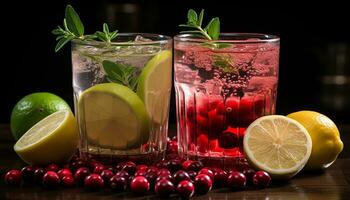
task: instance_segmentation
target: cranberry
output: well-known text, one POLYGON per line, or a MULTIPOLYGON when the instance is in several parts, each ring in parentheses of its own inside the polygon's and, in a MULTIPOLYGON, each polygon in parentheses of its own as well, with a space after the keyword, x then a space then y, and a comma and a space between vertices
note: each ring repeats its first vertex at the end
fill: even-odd
POLYGON ((187 172, 190 177, 193 182, 196 176, 197 176, 197 172, 193 171, 187 171, 187 172))
POLYGON ((157 182, 163 179, 166 179, 172 182, 174 182, 173 176, 165 174, 161 174, 163 175, 158 176, 155 181, 156 182, 157 182))
POLYGON ((150 166, 147 170, 147 173, 156 173, 157 175, 158 171, 158 168, 154 166, 150 166))
POLYGON ((134 174, 136 170, 136 164, 134 162, 130 161, 129 161, 125 163, 122 169, 123 170, 124 170, 130 174, 134 174))
POLYGON ((164 175, 171 175, 171 172, 167 169, 164 168, 159 170, 158 169, 157 176, 164 175))
POLYGON ((198 174, 195 178, 194 183, 196 191, 199 194, 205 194, 211 190, 212 186, 212 181, 208 175, 204 174, 198 174))
POLYGON ((238 136, 234 131, 234 129, 229 127, 228 129, 220 133, 218 137, 218 142, 219 146, 226 149, 230 149, 238 146, 238 136))
POLYGON ((37 168, 34 172, 34 182, 37 183, 41 184, 42 183, 42 179, 45 173, 47 172, 46 169, 42 168, 37 168))
POLYGON ((21 171, 22 177, 22 178, 24 181, 25 182, 32 182, 34 179, 34 173, 36 169, 36 167, 32 166, 26 166, 24 167, 23 167, 21 171))
POLYGON ((177 142, 178 141, 177 136, 173 136, 171 139, 171 141, 176 141, 177 142))
POLYGON ((149 192, 150 187, 150 183, 149 182, 145 177, 141 176, 136 176, 138 177, 133 178, 130 185, 131 191, 135 193, 140 195, 145 194, 148 190, 149 192))
POLYGON ((144 177, 148 180, 150 184, 150 188, 154 188, 155 180, 156 182, 157 175, 156 173, 148 172, 144 177))
POLYGON ((91 160, 88 165, 89 165, 89 168, 92 172, 96 167, 97 166, 102 166, 104 165, 100 162, 95 160, 91 160))
POLYGON ((212 180, 214 180, 214 174, 212 170, 208 168, 203 168, 197 173, 200 174, 204 174, 208 175, 211 179, 212 180))
POLYGON ((145 176, 147 173, 147 171, 139 170, 135 172, 134 176, 145 176))
POLYGON ((5 181, 8 185, 12 185, 16 186, 20 185, 22 178, 21 171, 17 170, 11 170, 7 172, 5 176, 5 181))
POLYGON ((61 182, 61 184, 65 187, 73 187, 75 184, 74 178, 73 177, 68 175, 69 176, 63 176, 61 179, 62 184, 61 182))
POLYGON ((167 166, 168 160, 162 160, 156 163, 156 167, 159 169, 166 168, 167 166))
POLYGON ((228 187, 232 188, 233 189, 241 189, 245 187, 246 183, 246 178, 244 174, 243 173, 234 171, 235 172, 233 172, 228 176, 227 183, 228 187))
POLYGON ((84 186, 90 190, 96 190, 100 189, 104 187, 104 181, 100 175, 98 174, 91 174, 87 176, 86 177, 84 181, 84 186))
POLYGON ((166 159, 169 160, 178 159, 176 160, 181 160, 180 155, 179 157, 178 153, 173 153, 169 154, 166 154, 166 159))
POLYGON ((105 165, 105 170, 109 170, 113 172, 114 174, 114 169, 111 165, 107 165, 106 167, 105 165))
POLYGON ((184 166, 183 164, 184 169, 186 170, 198 172, 199 170, 203 168, 203 166, 202 162, 198 161, 189 161, 191 162, 187 165, 189 166, 184 166))
POLYGON ((187 180, 184 180, 182 181, 178 184, 176 189, 178 194, 179 194, 179 196, 185 199, 187 199, 193 196, 194 192, 195 189, 193 184, 192 182, 187 180))
POLYGON ((130 176, 129 173, 123 170, 120 171, 115 174, 117 176, 121 176, 125 178, 127 180, 128 180, 130 176))
POLYGON ((255 170, 254 170, 250 168, 247 168, 243 170, 242 173, 246 176, 247 182, 247 183, 251 184, 253 181, 253 177, 255 174, 255 170))
POLYGON ((57 172, 57 173, 61 180, 64 176, 72 176, 72 174, 70 170, 68 169, 62 169, 57 172))
POLYGON ((149 168, 148 167, 147 165, 140 164, 142 165, 137 165, 136 167, 136 171, 142 170, 145 171, 149 168))
POLYGON ((178 152, 178 145, 177 141, 168 141, 167 144, 167 154, 177 154, 178 152))
POLYGON ((177 159, 172 159, 174 160, 169 160, 167 164, 167 169, 171 172, 173 173, 181 169, 182 168, 181 161, 177 159))
POLYGON ((99 164, 98 166, 97 164, 93 170, 93 173, 96 174, 101 174, 104 169, 105 171, 105 167, 106 166, 102 165, 99 164))
POLYGON ((270 185, 271 178, 269 174, 267 172, 263 171, 257 171, 254 175, 252 180, 253 180, 254 187, 255 186, 263 188, 268 187, 269 183, 270 185))
POLYGON ((238 170, 242 172, 244 169, 249 168, 250 168, 249 164, 246 158, 242 157, 238 157, 236 160, 236 166, 237 170, 238 170))
POLYGON ((49 171, 45 173, 42 180, 43 185, 48 188, 53 188, 57 187, 60 183, 60 179, 56 172, 52 171, 49 171))
POLYGON ((46 170, 49 171, 53 171, 57 173, 60 169, 60 167, 56 164, 52 164, 54 163, 47 165, 46 170))
POLYGON ((172 182, 166 179, 162 179, 158 181, 157 181, 155 185, 155 193, 161 197, 169 197, 172 192, 173 194, 174 190, 174 186, 172 182))
POLYGON ((127 179, 124 179, 126 178, 122 176, 118 176, 114 175, 116 176, 111 177, 109 181, 109 186, 114 190, 118 192, 122 192, 126 190, 128 183, 127 179))
POLYGON ((114 176, 114 174, 111 170, 105 169, 107 170, 103 170, 101 173, 101 176, 103 179, 105 183, 106 185, 110 179, 110 178, 114 176))
POLYGON ((215 170, 214 175, 214 180, 213 178, 214 186, 217 187, 221 187, 226 186, 228 177, 228 173, 227 175, 226 171, 218 169, 219 170, 215 170))
POLYGON ((81 160, 77 160, 77 161, 72 162, 70 166, 70 169, 74 172, 78 169, 82 167, 85 167, 86 166, 86 162, 85 162, 81 160))
POLYGON ((191 180, 191 179, 187 172, 183 171, 184 170, 180 170, 176 172, 175 172, 173 176, 175 185, 176 185, 180 182, 184 180, 192 181, 191 180))
POLYGON ((89 169, 87 167, 83 167, 78 169, 77 169, 74 175, 74 177, 77 183, 81 184, 83 183, 85 179, 90 173, 89 169))
POLYGON ((118 163, 115 167, 115 171, 117 172, 123 170, 125 163, 123 162, 118 163))

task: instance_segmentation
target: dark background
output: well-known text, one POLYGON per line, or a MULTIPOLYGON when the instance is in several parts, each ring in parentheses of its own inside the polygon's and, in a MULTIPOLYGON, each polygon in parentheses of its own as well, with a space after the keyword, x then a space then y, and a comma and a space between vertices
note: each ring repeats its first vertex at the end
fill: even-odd
MULTIPOLYGON (((277 106, 277 114, 287 114, 294 111, 306 109, 319 111, 328 115, 339 123, 345 123, 350 122, 350 100, 350 66, 349 15, 348 6, 333 2, 322 5, 318 2, 309 6, 299 2, 281 5, 265 2, 258 4, 253 2, 241 3, 237 1, 162 1, 110 1, 103 0, 99 1, 28 1, 24 2, 12 1, 1 5, 1 35, 2 41, 0 83, 1 88, 0 103, 0 123, 9 122, 12 108, 19 99, 28 94, 35 92, 46 91, 54 93, 60 96, 73 106, 70 52, 69 46, 54 54, 55 38, 50 31, 63 22, 65 5, 69 3, 73 5, 79 14, 84 24, 87 33, 92 33, 96 30, 100 30, 103 22, 108 22, 113 29, 117 29, 121 32, 149 32, 173 36, 179 32, 178 24, 186 22, 186 14, 189 7, 198 10, 205 8, 207 19, 219 15, 222 25, 221 32, 256 32, 274 34, 281 37, 281 50, 280 71, 277 106)), ((173 92, 171 115, 170 123, 175 123, 175 105, 173 92)))

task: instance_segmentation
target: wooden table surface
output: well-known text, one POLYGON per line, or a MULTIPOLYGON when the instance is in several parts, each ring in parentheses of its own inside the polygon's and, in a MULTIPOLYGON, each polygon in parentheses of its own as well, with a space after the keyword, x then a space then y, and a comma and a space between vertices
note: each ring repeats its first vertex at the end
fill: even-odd
MULTIPOLYGON (((269 188, 263 189, 258 189, 248 188, 243 191, 231 191, 228 189, 216 189, 205 195, 195 196, 192 199, 224 200, 229 199, 264 199, 268 200, 273 199, 310 199, 315 200, 324 199, 328 200, 339 199, 350 199, 350 165, 350 153, 348 147, 350 144, 350 125, 342 125, 340 129, 345 147, 340 157, 330 168, 323 172, 311 173, 304 172, 299 174, 288 182, 282 183, 273 183, 269 188)), ((31 186, 13 187, 5 185, 3 178, 5 172, 12 168, 19 168, 24 165, 12 149, 14 142, 10 134, 9 125, 0 125, 0 174, 1 178, 0 183, 0 200, 7 199, 20 199, 43 200, 49 199, 52 200, 66 200, 68 199, 81 200, 104 199, 102 200, 117 199, 159 199, 154 194, 150 194, 143 196, 136 196, 130 193, 114 193, 107 190, 99 192, 89 192, 81 188, 46 190, 38 186, 31 186)), ((173 194, 169 199, 180 199, 177 195, 173 194)))

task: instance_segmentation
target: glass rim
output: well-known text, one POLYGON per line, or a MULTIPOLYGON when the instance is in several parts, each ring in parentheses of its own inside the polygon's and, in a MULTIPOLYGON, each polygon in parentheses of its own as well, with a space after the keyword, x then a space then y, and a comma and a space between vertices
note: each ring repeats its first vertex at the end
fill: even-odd
MULTIPOLYGON (((160 34, 146 33, 118 33, 118 34, 117 38, 121 36, 122 37, 130 37, 139 35, 146 38, 147 39, 152 39, 157 38, 157 40, 147 41, 138 41, 138 42, 127 40, 129 41, 118 41, 114 42, 113 40, 110 44, 112 46, 134 46, 151 45, 155 45, 164 44, 168 43, 172 41, 172 37, 160 34)), ((87 40, 83 40, 73 39, 71 43, 84 45, 99 46, 104 46, 107 44, 103 41, 87 40)))
POLYGON ((240 33, 230 32, 228 33, 220 33, 220 37, 226 37, 229 39, 226 39, 210 40, 196 37, 192 34, 179 34, 174 36, 174 41, 181 42, 194 42, 198 43, 217 42, 222 43, 241 44, 262 43, 271 43, 278 42, 280 41, 280 37, 276 36, 277 35, 258 33, 240 33), (235 39, 236 36, 236 38, 243 37, 246 39, 235 39))

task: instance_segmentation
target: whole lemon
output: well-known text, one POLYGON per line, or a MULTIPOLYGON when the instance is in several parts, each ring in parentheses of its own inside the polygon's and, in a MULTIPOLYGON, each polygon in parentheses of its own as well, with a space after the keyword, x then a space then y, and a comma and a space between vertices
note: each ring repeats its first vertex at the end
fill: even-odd
POLYGON ((330 166, 337 158, 339 154, 343 148, 343 143, 341 140, 339 131, 337 127, 333 121, 326 116, 317 112, 311 111, 298 111, 286 116, 297 121, 304 126, 307 130, 312 140, 312 150, 311 155, 305 167, 305 168, 310 170, 315 169, 324 169, 330 166))

